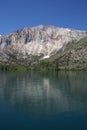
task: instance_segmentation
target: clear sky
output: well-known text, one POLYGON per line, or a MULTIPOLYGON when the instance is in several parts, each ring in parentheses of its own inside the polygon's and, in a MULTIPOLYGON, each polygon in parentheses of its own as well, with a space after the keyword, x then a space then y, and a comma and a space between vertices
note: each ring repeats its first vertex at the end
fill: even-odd
POLYGON ((18 29, 25 27, 40 25, 40 24, 47 25, 52 25, 56 26, 61 27, 73 28, 83 30, 87 30, 87 0, 0 0, 0 34, 5 34, 18 29))

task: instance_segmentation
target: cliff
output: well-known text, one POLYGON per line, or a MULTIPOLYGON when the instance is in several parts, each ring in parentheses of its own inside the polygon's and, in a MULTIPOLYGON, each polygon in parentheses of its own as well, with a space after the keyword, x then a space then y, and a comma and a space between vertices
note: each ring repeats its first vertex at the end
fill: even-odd
POLYGON ((41 25, 39 26, 26 28, 10 33, 6 35, 0 35, 0 64, 6 64, 4 65, 14 64, 31 65, 37 65, 41 63, 53 65, 51 66, 68 66, 69 68, 74 65, 78 62, 84 64, 84 61, 86 66, 87 52, 87 45, 86 47, 87 41, 87 32, 85 31, 76 30, 67 28, 60 28, 52 26, 45 26, 41 25))

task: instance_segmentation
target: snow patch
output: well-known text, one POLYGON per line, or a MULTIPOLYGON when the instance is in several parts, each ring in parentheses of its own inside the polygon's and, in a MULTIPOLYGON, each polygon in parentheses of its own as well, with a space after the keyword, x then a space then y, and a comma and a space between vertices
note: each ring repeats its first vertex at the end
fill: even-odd
POLYGON ((50 58, 50 56, 48 55, 46 56, 45 56, 39 60, 42 60, 50 58))
POLYGON ((1 34, 0 36, 1 38, 1 34))

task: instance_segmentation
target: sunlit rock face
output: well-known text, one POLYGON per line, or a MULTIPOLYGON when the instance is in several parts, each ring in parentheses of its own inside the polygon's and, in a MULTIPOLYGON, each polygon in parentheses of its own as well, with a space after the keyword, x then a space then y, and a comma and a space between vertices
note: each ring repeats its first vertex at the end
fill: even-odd
POLYGON ((58 52, 61 48, 65 48, 65 46, 69 43, 73 41, 78 41, 82 38, 86 36, 87 36, 87 35, 86 31, 81 31, 72 29, 64 28, 60 28, 52 26, 45 26, 41 25, 39 26, 26 28, 19 30, 18 30, 7 35, 0 35, 0 61, 3 61, 3 56, 5 62, 8 61, 9 57, 12 58, 14 58, 11 56, 14 56, 16 60, 21 60, 19 59, 25 60, 23 59, 30 60, 30 55, 36 56, 40 56, 40 58, 44 59, 45 57, 47 58, 53 55, 58 52))

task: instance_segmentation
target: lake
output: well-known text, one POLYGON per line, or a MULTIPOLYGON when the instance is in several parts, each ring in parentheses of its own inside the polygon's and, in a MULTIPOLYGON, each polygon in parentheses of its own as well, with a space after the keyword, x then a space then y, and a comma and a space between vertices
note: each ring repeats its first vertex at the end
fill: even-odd
POLYGON ((54 72, 45 73, 37 72, 23 72, 25 73, 19 72, 21 73, 15 72, 0 72, 0 130, 66 130, 78 130, 83 129, 81 130, 87 129, 87 72, 65 72, 59 71, 58 73, 54 72))

